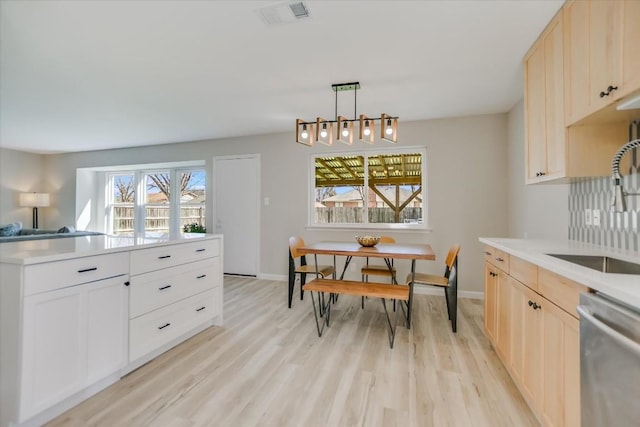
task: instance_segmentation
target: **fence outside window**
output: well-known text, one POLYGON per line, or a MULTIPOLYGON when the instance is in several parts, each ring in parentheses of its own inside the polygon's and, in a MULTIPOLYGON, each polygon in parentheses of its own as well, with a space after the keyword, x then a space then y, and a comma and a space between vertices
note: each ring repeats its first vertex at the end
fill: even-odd
MULTIPOLYGON (((145 231, 158 232, 169 232, 170 222, 169 213, 170 207, 168 206, 161 206, 145 207, 146 220, 145 231)), ((134 232, 134 206, 114 206, 114 212, 113 235, 131 234, 134 232)), ((180 206, 180 232, 185 225, 195 223, 204 227, 206 226, 205 221, 206 215, 205 206, 200 205, 194 206, 183 205, 180 206)))

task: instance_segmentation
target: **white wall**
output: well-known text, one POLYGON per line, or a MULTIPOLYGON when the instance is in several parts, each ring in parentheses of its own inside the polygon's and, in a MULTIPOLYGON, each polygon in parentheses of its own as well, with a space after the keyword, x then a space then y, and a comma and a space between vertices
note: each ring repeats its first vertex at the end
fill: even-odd
POLYGON ((525 185, 524 101, 519 101, 508 114, 508 149, 509 153, 508 158, 509 169, 508 174, 508 212, 509 224, 508 231, 510 237, 529 238, 567 239, 568 235, 569 211, 568 206, 569 184, 547 184, 525 185))
MULTIPOLYGON (((0 148, 0 224, 5 224, 20 220, 25 228, 30 228, 32 224, 32 208, 19 206, 19 192, 42 192, 46 191, 43 172, 44 162, 44 156, 15 150, 0 148)), ((53 208, 39 208, 39 228, 45 229, 49 224, 47 217, 48 211, 53 208)), ((53 194, 50 200, 54 206, 57 198, 53 194)))
MULTIPOLYGON (((415 145, 427 147, 429 222, 433 232, 387 232, 403 242, 429 242, 436 252, 437 262, 419 262, 418 270, 441 274, 444 269, 444 258, 451 243, 460 243, 460 288, 469 291, 482 291, 483 277, 480 236, 504 236, 508 235, 507 200, 507 116, 503 114, 410 122, 399 122, 399 147, 415 145)), ((320 152, 364 150, 363 145, 309 148, 295 143, 293 132, 209 141, 201 141, 145 147, 43 156, 47 188, 55 197, 56 206, 43 212, 47 224, 58 226, 75 223, 77 190, 86 194, 85 187, 96 184, 80 180, 81 189, 76 189, 76 168, 205 159, 208 175, 212 170, 212 157, 220 155, 260 153, 261 157, 261 197, 270 197, 270 205, 261 207, 261 248, 260 273, 269 277, 285 276, 287 272, 287 242, 290 235, 301 235, 309 241, 324 239, 352 240, 357 231, 312 231, 306 229, 307 207, 307 170, 310 154, 320 152)), ((212 225, 212 208, 208 204, 207 223, 212 225)), ((408 269, 408 264, 400 264, 401 278, 408 269)), ((379 147, 388 148, 389 144, 377 143, 379 147)))

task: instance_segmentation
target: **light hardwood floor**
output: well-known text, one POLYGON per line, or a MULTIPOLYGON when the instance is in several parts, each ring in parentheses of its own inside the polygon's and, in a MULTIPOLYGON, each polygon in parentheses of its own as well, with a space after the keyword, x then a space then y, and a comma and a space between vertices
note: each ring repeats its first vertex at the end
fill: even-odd
POLYGON ((164 354, 51 422, 51 426, 311 426, 538 426, 537 422, 483 334, 482 300, 459 299, 458 334, 453 334, 446 316, 444 297, 416 295, 412 330, 399 324, 394 349, 389 348, 382 307, 379 300, 368 300, 364 310, 360 309, 360 297, 342 296, 332 311, 332 326, 318 338, 309 295, 301 302, 297 294, 292 309, 287 309, 287 283, 225 276, 224 326, 210 328, 164 354))

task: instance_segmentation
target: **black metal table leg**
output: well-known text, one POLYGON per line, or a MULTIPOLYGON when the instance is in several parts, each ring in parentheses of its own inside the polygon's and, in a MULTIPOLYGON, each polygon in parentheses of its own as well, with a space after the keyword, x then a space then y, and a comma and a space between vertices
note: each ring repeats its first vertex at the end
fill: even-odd
POLYGON ((411 281, 409 285, 410 286, 409 295, 407 314, 407 329, 411 329, 411 323, 412 307, 414 287, 415 275, 415 265, 416 261, 412 259, 411 264, 411 281))

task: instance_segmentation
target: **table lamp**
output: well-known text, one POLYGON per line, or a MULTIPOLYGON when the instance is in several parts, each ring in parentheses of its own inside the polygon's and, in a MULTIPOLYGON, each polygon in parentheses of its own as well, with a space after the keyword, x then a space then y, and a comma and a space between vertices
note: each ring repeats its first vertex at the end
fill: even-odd
POLYGON ((19 203, 21 207, 33 207, 33 228, 36 229, 38 228, 38 207, 46 207, 50 206, 50 195, 47 193, 39 193, 34 192, 30 193, 21 193, 19 196, 19 203))

